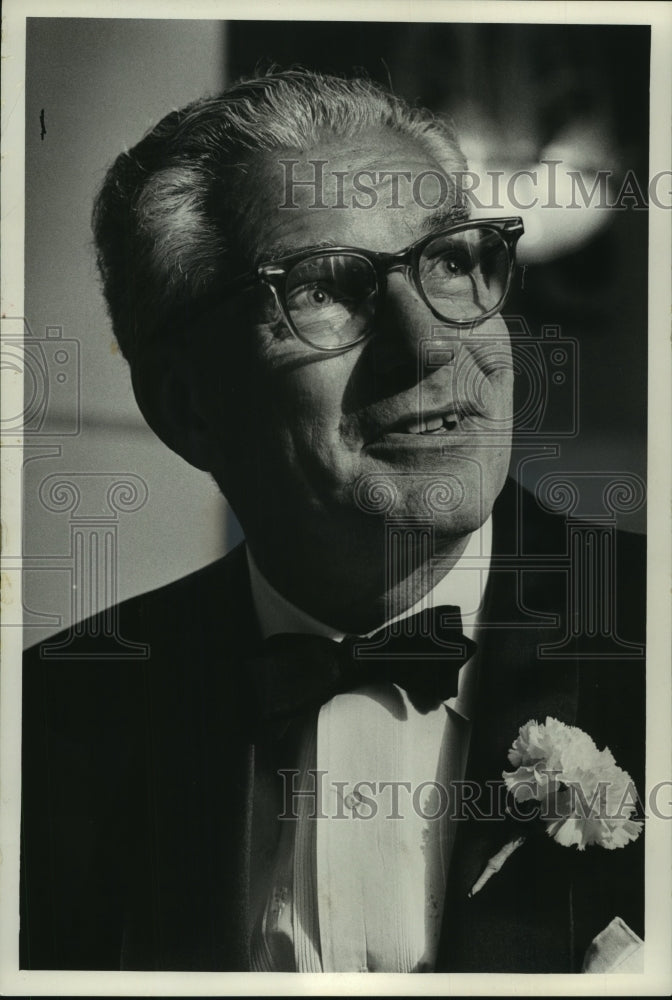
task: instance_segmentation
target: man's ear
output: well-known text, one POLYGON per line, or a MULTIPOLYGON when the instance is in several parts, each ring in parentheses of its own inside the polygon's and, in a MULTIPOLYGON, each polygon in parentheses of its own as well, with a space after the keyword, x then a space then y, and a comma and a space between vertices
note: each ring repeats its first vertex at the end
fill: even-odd
POLYGON ((199 386, 196 369, 172 341, 155 344, 132 364, 132 383, 137 403, 149 426, 165 444, 192 465, 205 471, 212 471, 214 463, 213 445, 205 409, 202 404, 207 397, 203 386, 199 386))

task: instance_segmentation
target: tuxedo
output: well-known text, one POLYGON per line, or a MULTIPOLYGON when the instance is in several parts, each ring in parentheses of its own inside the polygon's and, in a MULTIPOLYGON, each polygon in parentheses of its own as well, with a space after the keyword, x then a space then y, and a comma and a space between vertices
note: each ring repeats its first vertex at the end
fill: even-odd
MULTIPOLYGON (((259 638, 243 546, 218 562, 176 583, 123 603, 114 613, 117 634, 110 635, 103 615, 28 652, 24 665, 21 968, 77 969, 249 970, 250 962, 249 888, 254 774, 261 743, 257 696, 248 663, 259 638)), ((637 647, 644 639, 645 583, 642 538, 614 531, 615 557, 610 591, 595 589, 589 606, 600 622, 607 614, 619 636, 595 657, 594 635, 578 629, 572 595, 576 558, 566 520, 541 509, 511 480, 494 506, 492 560, 479 633, 478 707, 471 738, 464 797, 450 868, 436 972, 580 972, 588 944, 617 915, 643 937, 643 837, 619 850, 563 848, 547 836, 530 837, 480 893, 469 899, 469 890, 507 833, 504 821, 481 818, 488 801, 475 798, 508 767, 507 751, 525 721, 551 716, 589 732, 599 748, 607 745, 644 795, 644 665, 637 647)))

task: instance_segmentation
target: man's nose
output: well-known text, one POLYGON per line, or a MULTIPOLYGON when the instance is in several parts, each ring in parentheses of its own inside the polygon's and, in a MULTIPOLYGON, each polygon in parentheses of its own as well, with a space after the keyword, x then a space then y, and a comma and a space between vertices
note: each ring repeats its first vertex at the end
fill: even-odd
POLYGON ((374 339, 379 364, 392 367, 408 364, 422 364, 424 346, 432 339, 432 330, 439 322, 414 287, 410 273, 406 268, 398 268, 387 275, 387 286, 378 314, 377 327, 374 339))

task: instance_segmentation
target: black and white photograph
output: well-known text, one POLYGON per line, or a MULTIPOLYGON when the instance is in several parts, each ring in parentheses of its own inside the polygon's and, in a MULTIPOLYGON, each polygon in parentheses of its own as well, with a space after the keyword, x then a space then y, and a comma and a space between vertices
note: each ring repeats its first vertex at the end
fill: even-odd
POLYGON ((2 536, 2 992, 15 995, 472 994, 669 995, 672 796, 670 645, 670 101, 672 4, 438 3, 199 4, 7 3, 3 43, 2 536))

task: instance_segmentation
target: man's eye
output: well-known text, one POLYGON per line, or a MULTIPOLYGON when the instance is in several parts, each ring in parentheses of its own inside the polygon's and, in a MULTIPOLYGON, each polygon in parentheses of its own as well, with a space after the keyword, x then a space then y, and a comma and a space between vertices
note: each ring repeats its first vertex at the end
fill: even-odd
POLYGON ((309 309, 316 310, 323 309, 335 303, 335 297, 331 291, 321 285, 315 284, 293 290, 291 294, 288 298, 288 305, 293 310, 309 309))
POLYGON ((474 264, 469 254, 464 251, 455 250, 451 249, 443 253, 431 258, 427 261, 427 273, 435 278, 444 277, 453 278, 468 275, 473 269, 474 264))

